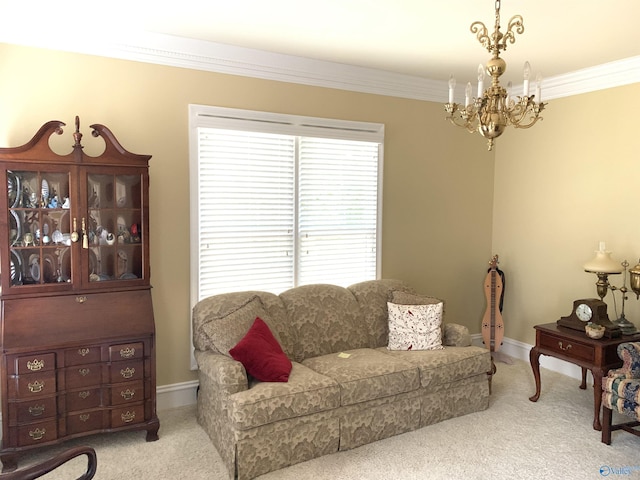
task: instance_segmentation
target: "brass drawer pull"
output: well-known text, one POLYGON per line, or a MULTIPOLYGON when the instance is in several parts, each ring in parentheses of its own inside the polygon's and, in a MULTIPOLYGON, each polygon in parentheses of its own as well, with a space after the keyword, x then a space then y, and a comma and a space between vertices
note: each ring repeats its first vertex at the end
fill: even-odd
POLYGON ((78 354, 83 357, 89 354, 90 353, 90 349, 88 348, 82 348, 78 349, 78 354))
POLYGON ((565 347, 564 348, 563 343, 564 342, 560 341, 558 343, 560 349, 564 351, 567 351, 571 349, 573 345, 569 344, 565 347))
POLYGON ((78 393, 79 398, 83 399, 83 400, 89 397, 90 395, 90 391, 82 391, 78 393))
POLYGON ((83 414, 79 415, 79 420, 83 422, 87 422, 89 420, 90 416, 90 414, 83 414))
POLYGON ((84 304, 87 300, 87 297, 85 296, 77 296, 75 300, 76 300, 76 302, 80 304, 84 304))
POLYGON ((122 421, 125 423, 131 423, 135 418, 135 412, 136 411, 132 412, 127 411, 126 413, 122 413, 121 416, 122 421))
POLYGON ((29 407, 28 410, 31 415, 35 417, 36 416, 40 416, 44 413, 45 409, 45 405, 35 405, 29 407))
POLYGON ((121 391, 121 396, 126 400, 130 400, 134 398, 135 394, 135 390, 132 390, 128 389, 124 391, 121 391))
POLYGON ((88 368, 82 368, 78 370, 78 371, 81 376, 86 376, 90 373, 90 369, 88 368))
POLYGON ((133 347, 128 347, 128 348, 120 350, 120 354, 121 358, 130 358, 134 356, 135 354, 135 348, 133 347))
POLYGON ((45 364, 44 360, 41 360, 35 359, 32 361, 28 361, 27 364, 27 368, 31 371, 39 371, 43 369, 45 365, 45 364))
POLYGON ((120 373, 123 378, 128 379, 132 377, 135 373, 135 368, 132 368, 128 367, 128 368, 121 370, 120 373))
POLYGON ((46 433, 46 429, 42 429, 36 428, 35 430, 31 431, 29 431, 29 436, 34 440, 40 440, 44 437, 46 433))
POLYGON ((32 383, 28 383, 28 388, 31 393, 38 393, 42 391, 45 385, 43 381, 42 381, 37 380, 32 383))

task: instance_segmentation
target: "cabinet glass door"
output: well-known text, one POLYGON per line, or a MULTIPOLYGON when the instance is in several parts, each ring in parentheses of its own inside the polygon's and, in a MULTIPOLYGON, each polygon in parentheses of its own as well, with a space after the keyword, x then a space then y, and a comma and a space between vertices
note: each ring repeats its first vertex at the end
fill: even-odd
POLYGON ((142 227, 143 221, 143 174, 119 174, 89 173, 87 177, 87 197, 88 217, 83 242, 88 251, 88 277, 89 283, 144 279, 144 247, 142 227))
POLYGON ((70 173, 33 170, 7 170, 8 232, 8 242, 10 249, 10 287, 34 285, 72 283, 72 249, 70 211, 70 173))

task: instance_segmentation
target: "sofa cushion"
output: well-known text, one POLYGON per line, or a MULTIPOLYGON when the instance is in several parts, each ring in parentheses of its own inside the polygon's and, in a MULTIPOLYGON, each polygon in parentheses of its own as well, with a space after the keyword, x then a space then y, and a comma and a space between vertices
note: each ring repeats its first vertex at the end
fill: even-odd
POLYGON ((341 405, 350 405, 419 389, 419 375, 416 366, 399 358, 391 358, 383 353, 372 349, 356 349, 307 359, 302 363, 315 371, 333 379, 340 385, 341 395, 341 405))
POLYGON ((291 328, 295 331, 303 358, 308 358, 338 352, 342 350, 366 347, 370 344, 365 331, 363 333, 363 317, 358 303, 352 293, 345 288, 333 285, 315 284, 296 287, 279 294, 282 300, 287 312, 291 328))
POLYGON ((293 362, 288 383, 274 383, 253 381, 248 390, 242 391, 229 396, 229 418, 238 430, 246 430, 256 427, 288 419, 334 409, 340 405, 340 388, 334 380, 314 371, 303 365, 293 362))
MULTIPOLYGON (((206 323, 202 326, 202 330, 205 334, 217 352, 230 356, 229 351, 244 337, 251 327, 257 317, 261 318, 268 326, 270 322, 269 315, 265 309, 262 302, 259 297, 254 295, 231 309, 216 316, 212 315, 210 321, 206 323)), ((274 333, 274 335, 279 343, 279 338, 274 333)))
POLYGON ((269 328, 261 318, 257 317, 247 333, 238 344, 229 350, 231 357, 242 363, 248 373, 254 378, 263 382, 287 382, 292 366, 291 362, 285 354, 269 328))
POLYGON ((289 326, 287 315, 281 300, 278 296, 270 292, 250 291, 225 293, 211 296, 198 302, 193 309, 193 345, 200 350, 209 350, 227 355, 228 349, 235 345, 248 329, 256 316, 260 316, 266 322, 286 354, 293 360, 301 360, 298 356, 297 340, 289 326), (226 332, 216 324, 249 302, 255 306, 255 297, 257 297, 266 311, 267 315, 249 315, 245 328, 240 335, 235 335, 234 340, 223 340, 228 346, 226 352, 220 352, 213 342, 218 342, 218 335, 226 336, 226 332))
POLYGON ((349 286, 347 290, 351 291, 359 304, 366 330, 362 332, 368 334, 369 340, 369 347, 375 348, 388 345, 388 318, 387 303, 391 297, 391 293, 395 291, 401 291, 414 292, 411 288, 400 280, 388 279, 381 279, 362 282, 349 286))
POLYGON ((425 350, 442 349, 442 314, 443 306, 442 302, 430 304, 408 305, 400 305, 388 302, 389 318, 389 337, 388 350, 425 350))
POLYGON ((488 349, 476 346, 458 347, 447 347, 441 350, 407 351, 391 351, 383 347, 376 350, 391 357, 411 364, 419 369, 420 377, 420 386, 425 387, 432 387, 449 383, 489 372, 491 368, 491 355, 488 349))
POLYGON ((472 345, 472 340, 467 327, 453 323, 443 324, 443 344, 447 346, 453 346, 464 347, 472 345))
POLYGON ((444 311, 444 301, 440 299, 433 297, 415 294, 399 290, 394 290, 391 294, 390 301, 395 304, 410 305, 423 305, 443 303, 443 313, 444 311))

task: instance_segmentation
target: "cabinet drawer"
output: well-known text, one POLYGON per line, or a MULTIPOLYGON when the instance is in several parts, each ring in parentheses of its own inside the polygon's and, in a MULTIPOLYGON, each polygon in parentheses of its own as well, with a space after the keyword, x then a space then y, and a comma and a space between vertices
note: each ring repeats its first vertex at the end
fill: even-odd
POLYGON ((55 353, 45 353, 43 354, 35 354, 27 356, 13 357, 13 362, 10 362, 9 368, 10 368, 9 374, 16 374, 20 375, 25 374, 40 372, 52 371, 56 368, 55 361, 55 353))
POLYGON ((144 405, 136 405, 134 406, 128 406, 112 410, 111 415, 111 427, 114 428, 144 422, 144 405))
POLYGON ((65 384, 68 389, 94 385, 100 385, 102 378, 102 368, 101 364, 90 364, 86 365, 79 365, 65 369, 65 384))
POLYGON ((64 354, 65 362, 65 366, 83 365, 84 364, 97 363, 101 361, 101 350, 99 346, 82 346, 76 348, 65 350, 64 354))
POLYGON ((12 379, 9 383, 9 398, 28 398, 37 396, 54 394, 56 391, 56 376, 55 371, 18 376, 12 379))
POLYGON ((143 343, 137 342, 138 343, 133 343, 117 345, 110 346, 109 351, 110 361, 120 361, 124 360, 142 358, 144 353, 143 350, 143 343))
POLYGON ((89 388, 83 390, 67 392, 66 397, 66 410, 69 412, 93 408, 99 406, 101 403, 101 395, 102 391, 101 388, 89 388))
POLYGON ((547 349, 564 356, 579 360, 594 361, 595 353, 593 346, 573 340, 569 340, 565 338, 561 338, 551 335, 546 335, 542 334, 540 340, 540 346, 547 349))
POLYGON ((110 383, 117 383, 125 381, 141 380, 144 376, 144 367, 143 360, 132 360, 134 361, 120 362, 115 362, 110 365, 110 383))
POLYGON ((102 410, 97 409, 95 410, 85 411, 83 412, 71 414, 66 417, 66 422, 67 434, 73 434, 92 431, 95 430, 102 430, 104 421, 103 423, 104 416, 102 410))
POLYGON ((57 397, 46 397, 33 400, 18 402, 11 402, 9 405, 9 421, 10 425, 16 425, 20 423, 27 423, 56 416, 57 410, 57 397))
POLYGON ((18 446, 29 446, 41 443, 52 441, 57 438, 57 423, 55 419, 44 422, 40 422, 18 427, 18 446))
POLYGON ((112 386, 110 390, 110 395, 111 405, 117 405, 127 403, 140 401, 144 399, 144 392, 143 381, 127 383, 112 386))

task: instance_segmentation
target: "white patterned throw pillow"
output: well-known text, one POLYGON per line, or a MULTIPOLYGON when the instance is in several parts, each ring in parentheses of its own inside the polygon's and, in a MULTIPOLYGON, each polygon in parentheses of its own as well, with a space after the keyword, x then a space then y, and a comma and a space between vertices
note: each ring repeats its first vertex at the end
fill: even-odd
POLYGON ((443 349, 441 329, 442 325, 443 303, 419 305, 401 305, 388 302, 389 322, 389 335, 388 350, 432 350, 443 349))

